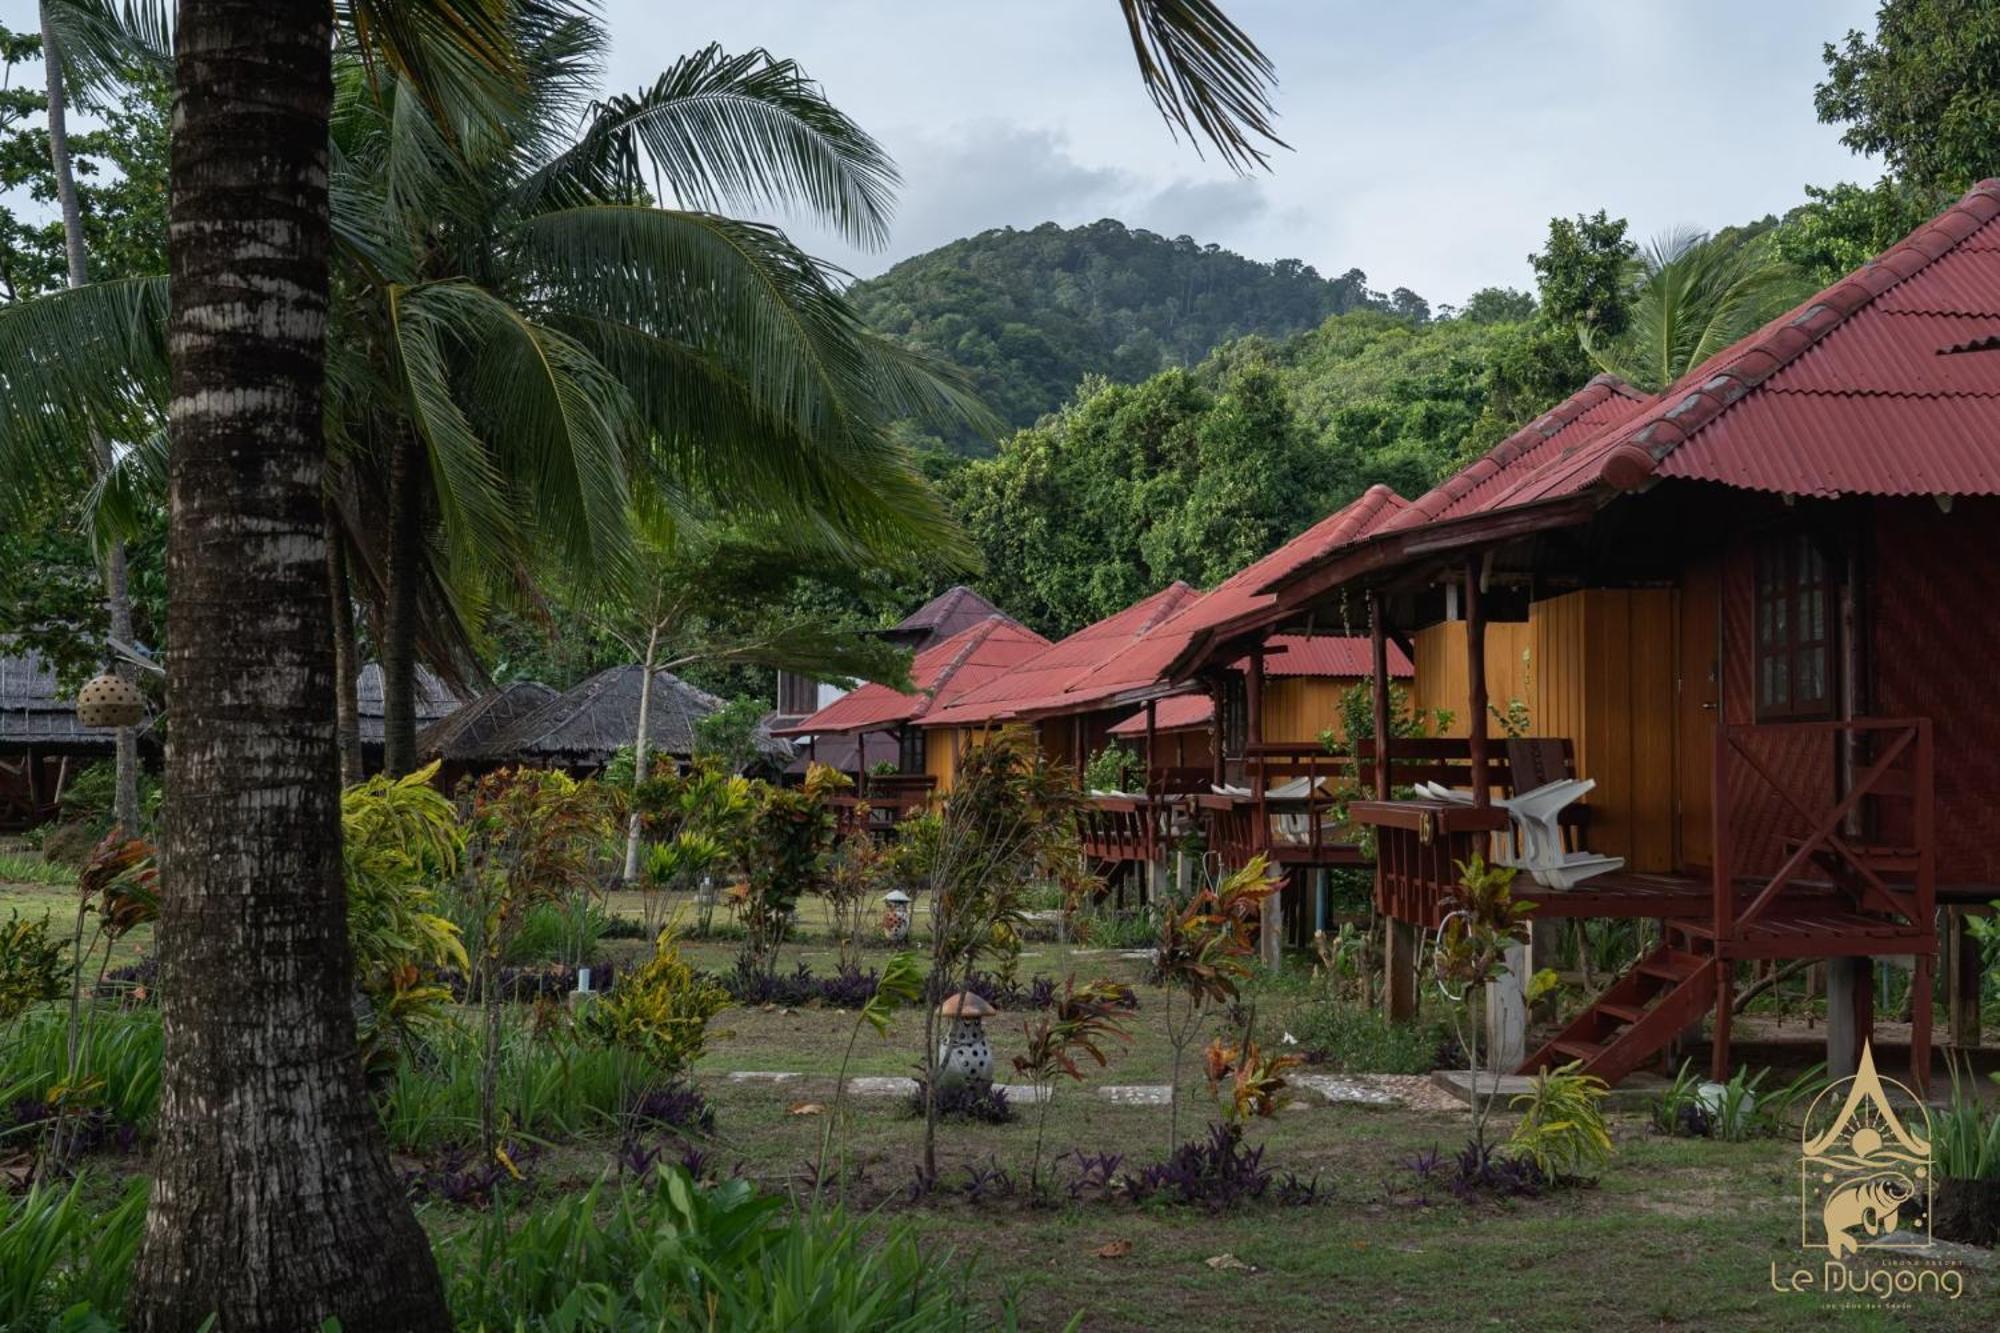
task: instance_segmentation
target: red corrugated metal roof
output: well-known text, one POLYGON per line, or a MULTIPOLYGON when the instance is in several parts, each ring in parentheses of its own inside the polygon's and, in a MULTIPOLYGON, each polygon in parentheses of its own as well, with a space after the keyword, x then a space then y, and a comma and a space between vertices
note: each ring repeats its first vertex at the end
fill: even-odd
POLYGON ((1041 710, 1049 700, 1060 700, 1067 687, 1090 673, 1095 667, 1201 595, 1189 585, 1178 580, 1166 588, 1055 643, 976 690, 966 692, 947 707, 934 708, 924 716, 925 725, 977 725, 1041 710))
POLYGON ((919 652, 912 662, 911 677, 917 691, 907 694, 870 682, 789 727, 777 729, 776 734, 795 735, 857 732, 915 720, 995 680, 1049 647, 1048 640, 998 613, 919 652))
POLYGON ((1085 707, 1127 692, 1173 683, 1172 667, 1197 639, 1215 633, 1270 606, 1274 599, 1261 589, 1295 567, 1347 545, 1393 518, 1406 504, 1391 488, 1379 484, 1369 487, 1360 497, 1228 578, 1149 632, 1070 683, 1062 698, 1048 707, 1085 707))
MULTIPOLYGON (((1420 526, 1554 500, 1596 487, 1630 491, 1655 476, 1705 480, 1748 489, 1799 495, 2000 493, 2000 343, 1980 351, 2000 334, 2000 180, 1987 180, 1895 248, 1712 358, 1660 395, 1640 402, 1629 388, 1603 377, 1361 539, 1382 538, 1420 526)), ((1328 560, 1328 551, 1265 586, 1276 594, 1328 560)))
MULTIPOLYGON (((1265 674, 1270 677, 1303 676, 1347 678, 1366 678, 1372 673, 1372 653, 1370 640, 1362 637, 1279 635, 1266 640, 1265 674)), ((1414 674, 1413 666, 1401 649, 1393 643, 1386 644, 1389 674, 1393 678, 1408 678, 1414 674)), ((1236 664, 1237 669, 1247 668, 1247 660, 1236 664)))
MULTIPOLYGON (((1156 706, 1155 731, 1162 732, 1208 727, 1213 717, 1213 701, 1208 694, 1184 694, 1160 699, 1156 706)), ((1108 734, 1122 738, 1143 737, 1146 733, 1146 713, 1143 706, 1132 716, 1110 727, 1108 734)))

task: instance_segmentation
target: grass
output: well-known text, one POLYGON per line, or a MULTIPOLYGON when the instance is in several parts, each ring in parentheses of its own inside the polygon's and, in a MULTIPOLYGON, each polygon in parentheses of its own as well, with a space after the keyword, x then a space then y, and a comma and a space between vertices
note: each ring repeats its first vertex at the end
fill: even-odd
MULTIPOLYGON (((894 1098, 848 1100, 846 1204, 877 1239, 905 1228, 932 1253, 980 1263, 979 1290, 995 1304, 1011 1295, 1024 1328, 1060 1328, 1080 1310, 1084 1330, 1365 1326, 1396 1330, 1518 1327, 1598 1333, 1685 1328, 1988 1329, 2000 1326, 2000 1267, 1973 1271, 1965 1298, 1888 1309, 1771 1289, 1770 1265, 1817 1267, 1797 1246, 1797 1146, 1786 1138, 1733 1143, 1668 1138, 1652 1133, 1642 1112, 1611 1117, 1616 1153, 1597 1187, 1496 1204, 1418 1198, 1404 1160, 1435 1146, 1450 1155, 1469 1132, 1465 1113, 1333 1106, 1306 1092, 1247 1133, 1276 1169, 1320 1178, 1329 1200, 1310 1209, 1258 1205, 1230 1214, 1102 1201, 1038 1208, 1008 1197, 975 1206, 958 1191, 973 1170, 996 1165, 1025 1178, 1034 1123, 947 1125, 939 1136, 942 1194, 915 1206, 903 1197, 921 1146, 921 1125, 894 1098), (1256 1271, 1213 1268, 1205 1261, 1227 1253, 1256 1271)), ((698 1143, 719 1176, 738 1171, 779 1196, 806 1198, 851 1012, 733 1008, 719 1017, 695 1078, 716 1107, 716 1130, 698 1143), (799 1076, 783 1083, 731 1082, 731 1071, 784 1070, 799 1076)), ((1038 940, 1027 945, 1020 975, 1104 977, 1134 985, 1141 1005, 1126 1024, 1133 1035, 1085 1085, 1061 1084, 1049 1113, 1048 1153, 1117 1151, 1135 1168, 1167 1151, 1165 1110, 1112 1104, 1095 1095, 1097 1085, 1165 1082, 1171 1056, 1161 1025, 1162 993, 1144 983, 1145 960, 1038 940)), ((614 1168, 619 1144, 587 1089, 536 1086, 523 1092, 519 1112, 556 1140, 532 1168, 531 1196, 514 1205, 542 1215, 568 1205, 614 1168)), ((1254 986, 1245 996, 1268 1040, 1282 1030, 1313 1038, 1311 989, 1294 975, 1254 986)), ((851 1072, 906 1075, 919 1061, 921 1016, 904 1012, 884 1040, 864 1032, 851 1072)), ((433 1105, 411 1100, 400 1136, 407 1151, 464 1128, 467 1098, 457 1094, 433 1105)), ((1367 1020, 1348 1017, 1339 1060, 1356 1069, 1403 1054, 1367 1020)), ((780 965, 832 970, 838 955, 811 916, 780 965)), ((438 1204, 422 1211, 425 1225, 446 1244, 477 1231, 482 1215, 438 1204)), ((988 1021, 1002 1078, 1022 1044, 1022 1014, 988 1021)), ((697 940, 683 946, 698 967, 726 971, 738 952, 735 940, 697 940)), ((1183 1131, 1199 1134, 1210 1106, 1197 1071, 1184 1086, 1183 1131)), ((0 899, 61 903, 61 891, 10 886, 0 899)), ((646 942, 620 939, 603 945, 616 958, 637 957, 646 942)), ((1237 1031, 1227 1011, 1211 1015, 1211 1032, 1237 1031)), ((613 907, 636 916, 638 903, 616 894, 613 907)), ((862 965, 879 966, 885 951, 871 946, 862 965)), ((1501 1112, 1494 1131, 1504 1137, 1513 1119, 1501 1112)), ((137 1158, 108 1164, 142 1170, 137 1158)))

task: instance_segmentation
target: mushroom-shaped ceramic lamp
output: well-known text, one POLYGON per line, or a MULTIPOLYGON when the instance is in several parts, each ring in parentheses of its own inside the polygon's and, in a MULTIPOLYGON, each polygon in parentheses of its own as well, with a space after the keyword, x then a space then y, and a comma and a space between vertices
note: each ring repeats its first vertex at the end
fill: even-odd
POLYGON ((78 722, 86 728, 117 728, 134 726, 145 718, 145 699, 135 684, 107 671, 87 682, 79 693, 76 706, 78 722))
POLYGON ((893 943, 902 943, 908 939, 911 925, 911 896, 899 889, 893 889, 883 896, 884 910, 882 925, 885 938, 893 943))
POLYGON ((939 1006, 937 1013, 948 1025, 938 1052, 938 1081, 940 1087, 990 1084, 994 1065, 993 1055, 983 1026, 984 1020, 997 1012, 994 1006, 973 991, 964 990, 947 997, 939 1006))

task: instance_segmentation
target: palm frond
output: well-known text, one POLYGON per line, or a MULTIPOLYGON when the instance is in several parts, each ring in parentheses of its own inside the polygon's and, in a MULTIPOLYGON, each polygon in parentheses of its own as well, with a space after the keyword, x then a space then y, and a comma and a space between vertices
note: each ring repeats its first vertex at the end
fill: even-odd
POLYGON ((630 405, 622 386, 583 346, 469 282, 447 282, 409 289, 396 295, 397 344, 412 411, 432 452, 433 475, 440 493, 458 490, 451 504, 467 506, 445 524, 501 537, 500 514, 470 504, 502 477, 512 480, 516 518, 526 515, 540 539, 579 563, 613 567, 629 555, 626 442, 635 437, 630 405))
POLYGON ((1257 141, 1288 147, 1275 133, 1270 89, 1275 81, 1275 67, 1250 36, 1229 19, 1215 0, 1120 0, 1145 88, 1172 131, 1186 133, 1197 148, 1204 137, 1213 145, 1224 162, 1239 172, 1268 165, 1268 156, 1257 141))
POLYGON ((168 6, 146 0, 39 0, 42 19, 54 43, 66 81, 80 93, 101 93, 122 83, 170 78, 172 70, 172 29, 168 6))
POLYGON ((42 485, 85 482, 94 472, 94 439, 127 440, 147 435, 163 418, 168 372, 165 326, 169 294, 165 277, 105 281, 0 306, 0 503, 23 498, 42 485))
POLYGON ((891 418, 914 407, 941 411, 970 399, 946 377, 927 377, 919 360, 889 352, 863 328, 822 271, 774 229, 706 214, 625 206, 592 206, 545 214, 521 228, 521 255, 539 295, 537 316, 573 332, 616 377, 655 436, 654 462, 668 488, 699 495, 739 493, 747 504, 776 508, 868 544, 898 544, 897 531, 920 532, 949 558, 970 557, 970 549, 886 431, 891 418))
POLYGON ((86 498, 85 508, 94 546, 101 550, 118 541, 136 541, 146 532, 150 518, 164 505, 167 492, 168 436, 163 426, 127 446, 114 446, 111 466, 95 479, 86 498))
POLYGON ((714 44, 675 63, 648 89, 599 103, 579 143, 525 183, 524 198, 548 197, 570 203, 635 197, 642 188, 698 211, 802 209, 826 221, 856 244, 877 246, 885 242, 899 176, 882 146, 829 102, 793 61, 776 59, 761 48, 733 57, 714 44))
POLYGON ((441 131, 451 134, 469 125, 496 126, 504 122, 523 97, 526 87, 516 39, 515 0, 334 0, 335 26, 375 83, 384 71, 406 82, 436 118, 441 131))
POLYGON ((1636 263, 1637 284, 1627 329, 1617 340, 1603 341, 1583 331, 1583 349, 1600 368, 1652 391, 1666 388, 1721 351, 1785 311, 1807 293, 1800 275, 1780 260, 1765 236, 1743 241, 1729 235, 1713 237, 1697 229, 1678 228, 1655 239, 1636 263))

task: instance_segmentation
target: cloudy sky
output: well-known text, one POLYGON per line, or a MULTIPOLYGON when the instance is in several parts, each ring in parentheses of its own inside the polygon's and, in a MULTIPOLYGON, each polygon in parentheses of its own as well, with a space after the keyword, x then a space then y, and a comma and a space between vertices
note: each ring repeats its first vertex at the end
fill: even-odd
POLYGON ((1441 0, 1233 0, 1228 8, 1276 60, 1281 133, 1291 145, 1265 174, 1242 180, 1171 139, 1141 90, 1115 0, 602 0, 614 39, 609 85, 620 92, 647 82, 679 54, 714 40, 733 51, 759 45, 799 61, 839 105, 888 146, 906 181, 890 246, 865 254, 801 226, 792 229, 812 250, 863 275, 962 235, 999 225, 1078 224, 1109 216, 1171 235, 1185 233, 1261 259, 1296 256, 1331 274, 1360 266, 1378 289, 1407 285, 1435 302, 1456 302, 1483 285, 1532 286, 1525 254, 1538 247, 1550 215, 1606 208, 1644 237, 1682 223, 1717 227, 1795 205, 1805 184, 1876 178, 1876 167, 1846 151, 1811 108, 1822 45, 1854 27, 1872 28, 1873 0, 1545 0, 1507 4, 1441 0))

